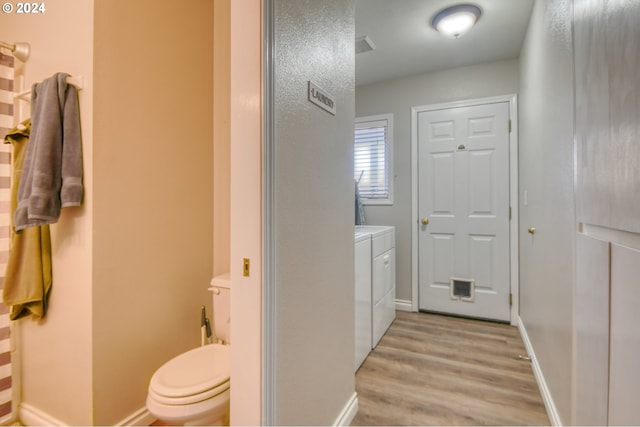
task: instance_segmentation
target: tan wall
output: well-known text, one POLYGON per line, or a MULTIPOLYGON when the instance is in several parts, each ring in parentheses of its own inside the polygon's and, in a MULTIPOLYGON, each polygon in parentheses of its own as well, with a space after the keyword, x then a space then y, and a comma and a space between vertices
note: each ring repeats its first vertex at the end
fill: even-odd
POLYGON ((230 164, 230 77, 230 28, 231 10, 230 0, 215 0, 214 5, 214 69, 213 73, 214 81, 214 129, 213 133, 214 147, 214 204, 216 208, 214 214, 214 238, 213 242, 214 262, 214 276, 229 272, 230 266, 230 164))
MULTIPOLYGON (((46 12, 39 15, 0 14, 0 39, 7 42, 24 41, 31 43, 31 57, 19 73, 24 77, 23 90, 59 71, 84 77, 84 88, 79 95, 83 142, 85 199, 81 208, 64 208, 59 222, 52 227, 53 273, 53 287, 50 299, 50 311, 41 323, 28 319, 17 321, 14 338, 18 344, 18 353, 13 357, 14 367, 21 364, 21 373, 14 381, 21 382, 23 406, 21 410, 23 421, 28 422, 34 414, 46 414, 53 421, 60 420, 69 424, 91 424, 91 404, 91 297, 93 188, 93 102, 92 98, 93 50, 93 1, 57 0, 46 4, 46 12)), ((22 119, 29 115, 29 109, 24 107, 22 119)))
POLYGON ((157 368, 172 357, 199 344, 199 307, 205 303, 211 314, 211 297, 207 289, 212 276, 213 184, 213 3, 196 0, 172 2, 113 0, 97 0, 95 6, 95 149, 94 172, 95 179, 93 305, 94 423, 102 425, 114 424, 144 406, 149 378, 157 368))

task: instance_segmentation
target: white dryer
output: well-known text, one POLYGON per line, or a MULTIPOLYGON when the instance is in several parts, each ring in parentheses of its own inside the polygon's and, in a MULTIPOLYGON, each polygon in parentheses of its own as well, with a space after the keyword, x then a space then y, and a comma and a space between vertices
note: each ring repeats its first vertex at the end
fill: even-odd
POLYGON ((395 266, 396 262, 395 253, 395 226, 356 226, 356 232, 365 233, 371 235, 371 348, 375 348, 378 343, 395 318, 396 314, 395 307, 395 266))
POLYGON ((376 346, 395 318, 395 265, 396 261, 395 254, 395 227, 384 227, 372 233, 372 336, 372 347, 376 346))

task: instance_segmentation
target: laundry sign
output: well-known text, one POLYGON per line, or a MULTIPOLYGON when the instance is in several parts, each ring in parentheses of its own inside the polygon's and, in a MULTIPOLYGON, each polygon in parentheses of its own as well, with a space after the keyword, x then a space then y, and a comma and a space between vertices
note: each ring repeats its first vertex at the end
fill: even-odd
POLYGON ((336 113, 336 104, 334 98, 324 90, 312 81, 308 81, 308 100, 314 104, 328 112, 333 115, 337 114, 336 113))

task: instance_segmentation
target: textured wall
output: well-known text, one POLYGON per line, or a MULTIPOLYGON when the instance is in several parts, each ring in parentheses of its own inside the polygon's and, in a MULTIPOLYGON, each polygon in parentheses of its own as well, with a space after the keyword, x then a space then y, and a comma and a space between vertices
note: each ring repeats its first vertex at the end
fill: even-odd
POLYGON ((576 134, 578 161, 577 176, 577 218, 579 222, 633 232, 640 233, 640 128, 640 88, 638 82, 640 71, 640 52, 637 47, 640 36, 640 3, 633 0, 589 1, 576 1, 575 14, 576 127, 576 134))
POLYGON ((525 326, 562 422, 566 424, 571 423, 572 350, 574 261, 574 237, 575 231, 573 189, 574 166, 573 141, 573 84, 571 22, 571 0, 537 0, 535 5, 520 59, 520 139, 519 162, 520 184, 520 315, 525 326), (528 227, 536 227, 536 235, 527 232, 528 227))
POLYGON ((396 229, 396 300, 412 301, 411 266, 411 107, 477 98, 516 93, 518 89, 518 60, 507 60, 438 72, 357 87, 356 92, 356 116, 360 117, 378 114, 393 113, 394 119, 394 204, 390 206, 365 205, 365 216, 368 225, 394 225, 396 229))
POLYGON ((275 0, 274 59, 274 165, 274 178, 276 290, 276 424, 333 425, 355 391, 353 369, 354 341, 353 133, 354 125, 354 8, 352 0, 275 0), (311 79, 335 98, 338 112, 334 116, 307 101, 307 83, 311 79))

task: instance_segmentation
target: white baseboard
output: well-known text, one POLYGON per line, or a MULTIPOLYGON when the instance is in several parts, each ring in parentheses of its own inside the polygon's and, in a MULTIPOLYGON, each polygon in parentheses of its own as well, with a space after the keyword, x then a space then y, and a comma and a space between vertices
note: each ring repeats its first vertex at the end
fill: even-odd
POLYGON ((114 425, 119 426, 148 426, 158 420, 153 415, 149 413, 146 407, 143 407, 129 416, 114 425))
POLYGON ((67 424, 44 412, 28 404, 22 403, 19 406, 19 419, 24 425, 31 426, 66 426, 67 424))
MULTIPOLYGON (((22 403, 19 406, 19 419, 23 425, 32 426, 66 426, 69 425, 44 412, 28 404, 22 403)), ((149 426, 157 419, 147 411, 146 407, 144 407, 114 425, 119 426, 149 426)))
POLYGON ((408 300, 402 300, 396 299, 395 302, 396 310, 402 311, 406 311, 410 312, 413 311, 412 308, 412 301, 408 300))
POLYGON ((550 421, 553 426, 561 426, 563 425, 548 387, 542 371, 536 357, 535 352, 530 341, 524 325, 521 318, 518 316, 518 328, 527 352, 531 360, 532 368, 535 377, 550 421))
POLYGON ((334 426, 350 426, 358 410, 358 403, 357 394, 355 391, 334 423, 334 426))

